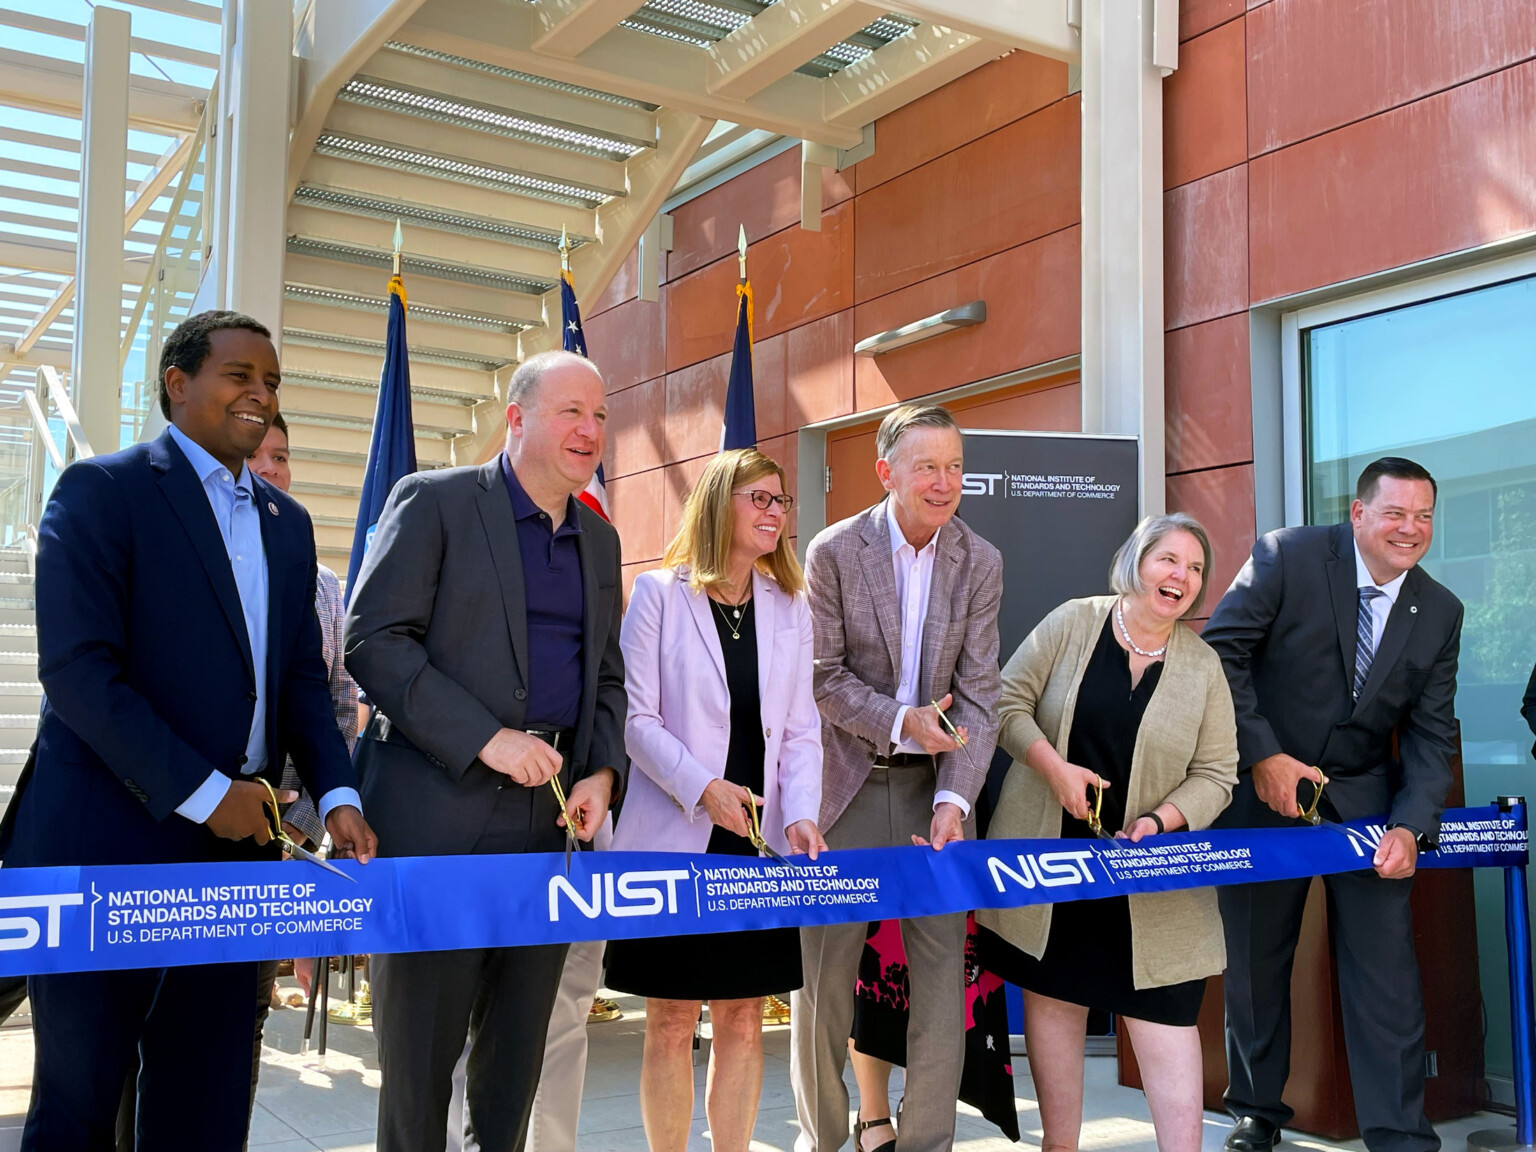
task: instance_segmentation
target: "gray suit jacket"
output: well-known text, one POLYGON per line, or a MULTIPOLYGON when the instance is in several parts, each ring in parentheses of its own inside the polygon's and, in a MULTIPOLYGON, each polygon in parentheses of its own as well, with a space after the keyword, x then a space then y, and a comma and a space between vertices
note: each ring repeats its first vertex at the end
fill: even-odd
MULTIPOLYGON (((1390 614, 1358 701, 1351 698, 1358 618, 1357 578, 1352 530, 1347 524, 1282 529, 1263 536, 1211 617, 1201 636, 1221 657, 1233 697, 1238 731, 1240 780, 1220 825, 1255 826, 1290 824, 1257 799, 1250 770, 1254 762, 1281 751, 1322 770, 1329 779, 1322 801, 1345 820, 1385 814, 1433 843, 1453 775, 1450 763, 1459 743, 1454 708, 1463 605, 1419 567, 1410 570, 1390 614), (1391 751, 1394 730, 1398 739, 1398 756, 1391 751)), ((1301 786, 1302 800, 1310 801, 1310 785, 1301 786)))
MULTIPOLYGON (((822 531, 809 545, 805 569, 815 640, 815 693, 823 720, 824 772, 820 827, 825 831, 835 823, 868 777, 874 756, 891 752, 890 734, 901 705, 895 700, 902 636, 889 531, 884 502, 822 531)), ((920 701, 925 703, 953 692, 954 702, 948 713, 954 725, 968 727, 968 750, 942 754, 937 761, 938 789, 956 792, 973 805, 983 786, 995 746, 1000 685, 998 615, 1002 586, 1002 559, 998 550, 955 517, 939 532, 921 649, 920 701)))
MULTIPOLYGON (((531 805, 529 851, 557 850, 562 843, 552 788, 523 789, 481 763, 477 754, 500 728, 523 728, 528 683, 539 671, 529 667, 523 572, 515 520, 498 456, 484 465, 417 473, 404 478, 392 489, 353 591, 346 620, 345 665, 388 723, 375 722, 359 742, 358 761, 364 805, 385 856, 470 853, 504 786, 531 805)), ((566 785, 604 767, 613 768, 622 784, 627 769, 622 730, 627 710, 619 636, 622 593, 619 538, 611 525, 576 501, 582 521, 578 542, 584 586, 584 681, 578 721, 565 772, 566 785)))

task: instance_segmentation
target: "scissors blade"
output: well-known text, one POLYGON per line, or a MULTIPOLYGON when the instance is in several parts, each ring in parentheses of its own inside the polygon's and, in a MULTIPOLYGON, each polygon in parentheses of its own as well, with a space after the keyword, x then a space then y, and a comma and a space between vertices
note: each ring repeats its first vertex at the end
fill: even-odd
POLYGON ((285 845, 293 857, 305 860, 322 868, 353 883, 357 883, 356 878, 343 871, 330 862, 315 853, 296 844, 289 843, 285 845))
POLYGON ((764 839, 760 845, 762 851, 775 862, 788 867, 800 867, 799 863, 782 855, 774 849, 764 839))

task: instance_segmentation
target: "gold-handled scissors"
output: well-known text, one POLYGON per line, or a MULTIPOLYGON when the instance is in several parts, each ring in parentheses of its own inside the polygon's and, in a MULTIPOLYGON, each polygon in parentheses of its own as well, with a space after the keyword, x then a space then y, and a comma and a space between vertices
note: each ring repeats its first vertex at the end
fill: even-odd
POLYGON ((1095 774, 1094 781, 1094 802, 1088 814, 1086 822, 1091 830, 1097 837, 1112 842, 1116 839, 1101 824, 1101 815, 1104 791, 1104 784, 1101 777, 1095 774))
POLYGON ((1319 771, 1319 780, 1315 785, 1313 798, 1307 809, 1301 813, 1301 818, 1313 826, 1334 823, 1323 818, 1318 810, 1323 790, 1329 781, 1327 777, 1319 771))
POLYGON ((748 838, 750 842, 757 850, 778 863, 787 866, 798 866, 779 853, 768 844, 762 834, 758 809, 755 802, 743 806, 749 809, 751 826, 749 830, 748 838))
POLYGON ((577 842, 576 832, 583 827, 581 810, 569 808, 565 792, 558 773, 549 779, 558 803, 561 814, 565 821, 566 838, 565 855, 565 873, 569 874, 572 854, 577 842))
POLYGON ((281 813, 275 792, 270 782, 262 777, 256 777, 258 781, 266 788, 268 798, 261 803, 268 821, 268 829, 272 839, 278 842, 292 857, 308 861, 353 883, 357 883, 356 879, 320 856, 294 841, 282 827, 281 813))
POLYGON ((968 750, 968 737, 963 737, 956 728, 936 701, 931 701, 931 705, 935 710, 942 723, 965 755, 968 763, 974 772, 978 770, 968 750))

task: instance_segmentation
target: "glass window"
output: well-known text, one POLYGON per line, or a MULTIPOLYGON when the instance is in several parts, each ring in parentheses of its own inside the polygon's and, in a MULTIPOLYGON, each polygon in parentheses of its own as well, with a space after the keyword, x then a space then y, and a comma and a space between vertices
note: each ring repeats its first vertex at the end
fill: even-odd
MULTIPOLYGON (((1422 567, 1461 598, 1466 607, 1458 680, 1457 711, 1462 727, 1466 803, 1485 804, 1502 792, 1536 797, 1532 784, 1532 735, 1519 713, 1521 698, 1536 661, 1536 276, 1305 330, 1302 334, 1306 398, 1306 507, 1308 523, 1335 523, 1347 518, 1355 478, 1366 463, 1383 455, 1407 456, 1428 468, 1439 484, 1434 541, 1422 567)), ((1507 1078, 1511 1075, 1500 876, 1487 871, 1476 877, 1482 984, 1489 1024, 1488 1071, 1507 1078)))

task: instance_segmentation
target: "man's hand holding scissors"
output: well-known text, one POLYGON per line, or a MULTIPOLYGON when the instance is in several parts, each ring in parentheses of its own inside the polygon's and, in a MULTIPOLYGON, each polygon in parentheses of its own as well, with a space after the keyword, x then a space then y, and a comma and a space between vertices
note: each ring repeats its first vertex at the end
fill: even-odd
MULTIPOLYGON (((930 845, 940 851, 948 842, 964 841, 963 814, 958 805, 945 801, 935 806, 930 827, 930 837, 926 839, 916 834, 912 836, 913 844, 920 846, 930 845)), ((968 733, 964 726, 956 727, 950 721, 945 711, 953 704, 952 694, 946 694, 942 700, 933 702, 930 709, 914 710, 926 713, 931 711, 941 730, 946 747, 929 749, 932 754, 957 748, 962 751, 973 770, 975 766, 967 747, 968 733)), ((913 715, 909 711, 908 720, 913 715)))
MULTIPOLYGON (((616 774, 611 768, 604 768, 577 781, 570 789, 566 799, 566 806, 576 824, 575 837, 582 842, 590 842, 603 822, 610 807, 616 774)), ((563 828, 565 824, 564 816, 559 816, 556 822, 563 828)))

